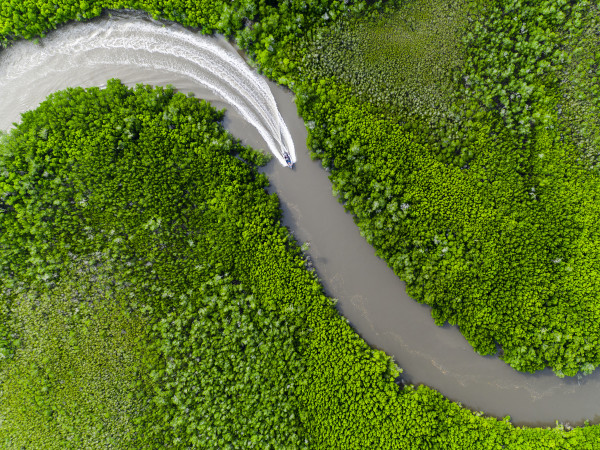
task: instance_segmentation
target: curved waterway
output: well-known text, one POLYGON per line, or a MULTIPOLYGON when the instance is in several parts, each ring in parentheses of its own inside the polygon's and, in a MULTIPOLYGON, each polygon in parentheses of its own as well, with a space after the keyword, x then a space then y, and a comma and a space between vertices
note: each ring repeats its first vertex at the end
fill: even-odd
MULTIPOLYGON (((282 165, 286 165, 284 154, 289 155, 292 161, 296 160, 293 142, 265 79, 253 71, 239 54, 223 47, 214 39, 200 38, 193 33, 180 27, 163 27, 156 22, 125 20, 112 21, 110 26, 106 20, 68 26, 57 33, 53 33, 38 46, 32 43, 22 43, 0 58, 0 93, 19 92, 19 96, 1 96, 6 103, 5 108, 18 109, 33 104, 41 92, 51 92, 67 78, 70 86, 76 86, 79 80, 88 85, 92 80, 88 71, 78 73, 82 67, 93 67, 98 69, 93 75, 93 81, 99 81, 101 77, 118 67, 126 67, 128 72, 141 69, 172 74, 174 78, 185 78, 208 90, 218 98, 224 101, 256 129, 270 150, 282 165), (46 79, 38 76, 44 73, 63 74, 62 78, 53 77, 46 79), (34 77, 36 85, 32 90, 31 81, 34 77)), ((117 13, 117 17, 124 18, 123 13, 117 13)))
POLYGON ((430 316, 430 309, 413 301, 405 293, 405 287, 362 237, 352 218, 331 194, 331 183, 319 163, 310 160, 306 146, 307 133, 289 91, 265 80, 247 66, 240 66, 241 56, 225 39, 202 36, 174 24, 158 23, 139 13, 121 12, 85 24, 73 23, 51 33, 39 44, 20 42, 0 54, 0 129, 6 129, 19 120, 20 113, 34 108, 51 92, 73 86, 106 86, 107 79, 118 78, 130 86, 140 83, 159 85, 173 84, 181 92, 192 92, 217 106, 229 108, 223 123, 231 132, 247 144, 281 155, 281 149, 298 149, 296 169, 292 171, 271 162, 264 170, 271 180, 271 191, 278 193, 284 213, 283 220, 299 241, 311 243, 309 252, 328 295, 339 299, 338 308, 356 330, 369 344, 390 353, 404 370, 403 379, 407 383, 428 385, 467 407, 499 417, 510 415, 514 423, 529 425, 554 425, 555 420, 578 425, 588 418, 593 424, 600 419, 600 371, 582 378, 559 379, 549 370, 533 374, 520 374, 495 357, 481 357, 475 353, 456 327, 437 327, 430 316))

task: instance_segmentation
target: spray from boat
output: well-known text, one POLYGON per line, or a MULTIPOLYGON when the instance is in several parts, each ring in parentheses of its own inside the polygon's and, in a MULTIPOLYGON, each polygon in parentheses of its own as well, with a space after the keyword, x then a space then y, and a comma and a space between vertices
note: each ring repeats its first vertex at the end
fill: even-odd
POLYGON ((166 26, 162 23, 148 19, 143 20, 134 21, 105 18, 84 23, 73 23, 51 33, 38 44, 25 41, 19 42, 0 53, 0 98, 4 99, 0 110, 0 128, 7 129, 13 121, 17 120, 16 114, 35 108, 46 96, 55 91, 80 84, 69 82, 81 71, 91 68, 102 68, 120 66, 166 72, 182 76, 211 91, 219 99, 234 109, 248 123, 255 128, 266 144, 268 149, 283 166, 292 167, 296 159, 293 141, 265 79, 249 66, 231 45, 226 45, 217 38, 194 33, 178 25, 172 24, 166 26), (47 80, 57 80, 54 84, 47 80))

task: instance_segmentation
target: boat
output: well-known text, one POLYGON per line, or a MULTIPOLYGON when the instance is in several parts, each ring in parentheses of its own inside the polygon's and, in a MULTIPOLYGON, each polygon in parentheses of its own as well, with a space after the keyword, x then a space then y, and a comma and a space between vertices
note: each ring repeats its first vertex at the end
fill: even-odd
POLYGON ((293 163, 289 154, 287 152, 285 153, 284 154, 284 158, 287 165, 291 170, 293 167, 293 163))

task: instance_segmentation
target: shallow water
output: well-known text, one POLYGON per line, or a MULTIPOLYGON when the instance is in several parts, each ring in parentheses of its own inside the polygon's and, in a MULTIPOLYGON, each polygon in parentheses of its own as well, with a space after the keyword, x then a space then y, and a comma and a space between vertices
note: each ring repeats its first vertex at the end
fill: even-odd
MULTIPOLYGON (((271 82, 267 82, 296 147, 297 164, 293 172, 272 161, 264 170, 272 182, 271 190, 279 195, 284 213, 284 224, 290 228, 300 243, 311 242, 309 253, 328 294, 339 299, 338 308, 362 337, 371 345, 393 355, 399 366, 404 368, 403 378, 406 383, 425 384, 467 407, 499 417, 510 415, 514 423, 532 425, 554 425, 555 420, 579 424, 588 419, 593 423, 600 422, 600 371, 581 379, 559 379, 549 370, 532 375, 516 372, 497 358, 477 356, 455 326, 436 327, 430 316, 430 309, 413 301, 405 293, 405 287, 362 237, 352 218, 331 194, 331 185, 319 162, 310 161, 306 147, 306 129, 297 114, 292 94, 271 82)), ((140 14, 118 13, 112 19, 102 18, 91 21, 98 37, 107 34, 139 37, 135 27, 143 27, 145 39, 160 39, 163 51, 149 51, 147 47, 121 40, 119 48, 99 45, 100 39, 87 39, 78 30, 89 24, 74 23, 53 32, 38 45, 22 42, 0 54, 0 128, 5 129, 18 120, 21 112, 34 108, 51 92, 71 86, 105 86, 108 78, 119 78, 131 86, 140 83, 159 85, 173 84, 181 92, 194 92, 198 98, 205 98, 219 108, 229 107, 224 123, 235 136, 256 148, 269 149, 268 140, 274 139, 271 118, 262 118, 259 111, 273 111, 273 105, 256 105, 257 98, 235 100, 240 104, 254 108, 267 133, 265 140, 254 125, 245 120, 245 110, 232 107, 200 78, 205 76, 218 83, 208 66, 189 65, 186 59, 191 54, 177 54, 174 49, 181 48, 182 34, 188 48, 201 48, 194 40, 211 42, 230 55, 238 55, 236 49, 223 39, 199 36, 176 25, 162 26, 140 14), (37 55, 42 49, 53 57, 47 58, 37 55), (19 63, 25 64, 28 69, 19 71, 19 63)), ((228 91, 231 87, 221 83, 221 89, 228 91)))

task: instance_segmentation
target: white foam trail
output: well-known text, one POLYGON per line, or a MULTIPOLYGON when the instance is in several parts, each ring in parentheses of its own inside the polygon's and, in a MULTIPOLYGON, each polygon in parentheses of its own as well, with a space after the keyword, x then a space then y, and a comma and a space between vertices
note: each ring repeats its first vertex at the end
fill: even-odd
POLYGON ((265 80, 247 65, 243 59, 233 48, 227 49, 214 38, 197 34, 178 26, 164 26, 160 23, 143 20, 119 20, 103 19, 91 22, 73 24, 55 31, 42 40, 42 45, 36 45, 30 42, 20 42, 0 54, 0 98, 5 105, 0 109, 1 119, 0 126, 5 126, 8 116, 36 107, 50 92, 66 87, 71 75, 84 67, 126 66, 167 72, 186 77, 211 91, 219 98, 234 108, 242 117, 256 129, 276 158, 285 166, 283 154, 287 152, 295 163, 296 159, 294 145, 290 133, 278 109, 274 98, 265 80), (64 74, 61 78, 63 86, 44 86, 40 89, 48 75, 56 72, 64 74))

